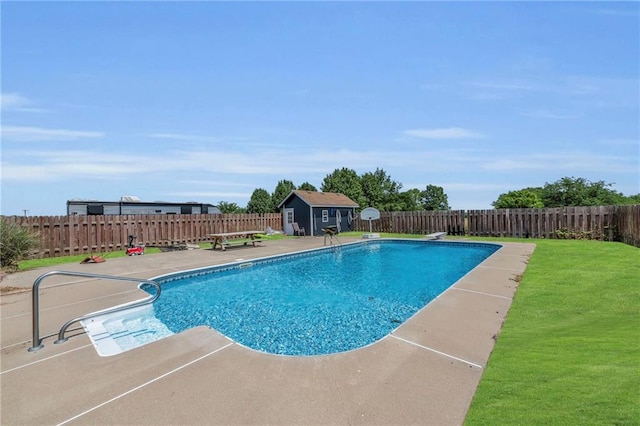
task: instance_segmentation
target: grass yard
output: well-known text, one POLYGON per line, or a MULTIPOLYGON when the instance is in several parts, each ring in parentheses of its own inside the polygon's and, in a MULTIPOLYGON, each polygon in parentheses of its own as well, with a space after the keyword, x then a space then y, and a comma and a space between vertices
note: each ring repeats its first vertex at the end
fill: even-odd
MULTIPOLYGON (((90 254, 83 254, 79 255, 75 255, 38 259, 32 259, 20 261, 18 265, 18 270, 21 271, 42 267, 52 266, 61 264, 76 263, 80 263, 83 259, 87 258, 90 254)), ((111 258, 124 257, 126 256, 126 252, 123 250, 104 253, 93 253, 97 256, 100 256, 106 260, 111 258)), ((160 253, 160 249, 153 247, 147 247, 145 250, 145 255, 157 253, 160 253)))
POLYGON ((579 425, 640 425, 640 249, 620 243, 609 243, 593 241, 532 240, 538 245, 525 273, 465 421, 465 425, 579 425))
MULTIPOLYGON (((382 232, 378 234, 380 234, 380 238, 423 238, 425 234, 410 234, 390 233, 386 233, 382 232)), ((365 233, 358 231, 352 231, 348 232, 341 232, 338 236, 360 237, 365 233)))
MULTIPOLYGON (((79 263, 89 255, 87 254, 82 254, 80 255, 65 256, 49 258, 24 260, 19 262, 18 269, 19 271, 23 271, 36 268, 72 263, 79 263)), ((103 253, 93 253, 107 260, 111 258, 125 257, 127 253, 123 250, 116 251, 103 253)), ((279 234, 266 235, 259 234, 258 237, 264 240, 276 240, 286 238, 286 236, 279 234)), ((161 253, 161 248, 149 246, 145 248, 145 255, 161 253)), ((204 242, 198 244, 201 248, 206 249, 211 248, 211 242, 204 242)), ((250 241, 250 239, 245 239, 246 241, 250 241)))

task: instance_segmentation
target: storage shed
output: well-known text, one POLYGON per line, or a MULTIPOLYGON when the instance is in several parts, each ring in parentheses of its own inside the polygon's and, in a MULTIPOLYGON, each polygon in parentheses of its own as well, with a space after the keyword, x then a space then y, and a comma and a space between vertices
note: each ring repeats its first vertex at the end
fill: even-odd
POLYGON ((67 215, 124 215, 147 214, 220 214, 221 212, 217 207, 211 204, 192 202, 166 202, 162 201, 144 202, 137 197, 133 196, 124 196, 118 201, 77 200, 79 199, 67 200, 67 215))
POLYGON ((328 226, 337 226, 338 232, 351 230, 356 211, 359 205, 344 194, 336 193, 294 190, 279 204, 278 208, 282 209, 283 217, 283 229, 286 234, 293 235, 293 223, 297 222, 300 227, 304 227, 307 235, 315 236, 324 235, 322 229, 328 226))

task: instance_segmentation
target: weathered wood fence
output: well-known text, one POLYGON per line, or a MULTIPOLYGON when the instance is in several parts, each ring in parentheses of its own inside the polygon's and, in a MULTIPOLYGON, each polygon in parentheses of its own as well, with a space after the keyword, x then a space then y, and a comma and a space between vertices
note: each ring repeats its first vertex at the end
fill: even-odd
POLYGON ((615 233, 614 240, 623 242, 636 247, 640 247, 640 205, 633 205, 629 206, 614 206, 616 209, 614 224, 615 233))
MULTIPOLYGON (((640 205, 621 206, 570 207, 539 209, 516 209, 394 212, 382 212, 379 220, 372 221, 372 231, 414 234, 425 234, 444 231, 451 235, 464 235, 490 237, 594 239, 616 241, 640 247, 640 205)), ((207 235, 212 233, 251 230, 282 229, 282 215, 278 213, 261 214, 188 215, 68 216, 3 216, 4 219, 26 227, 40 236, 40 250, 33 256, 42 258, 78 254, 100 253, 122 250, 127 246, 129 235, 136 235, 138 241, 147 245, 164 246, 179 243, 196 243, 209 240, 207 235)), ((369 232, 369 221, 357 218, 353 222, 353 231, 369 232)))
MULTIPOLYGON (((380 219, 371 222, 372 232, 402 233, 409 234, 426 234, 445 231, 450 235, 465 235, 465 210, 450 210, 448 211, 422 211, 400 212, 380 212, 380 219)), ((369 232, 369 221, 360 219, 359 216, 354 220, 353 227, 353 231, 369 232)))
POLYGON ((535 238, 590 239, 614 241, 621 241, 634 246, 640 247, 640 205, 628 205, 624 206, 604 206, 570 207, 535 209, 518 209, 472 210, 468 211, 468 235, 477 236, 535 238))
POLYGON ((40 236, 40 250, 33 257, 44 258, 78 254, 101 253, 122 250, 127 246, 129 235, 135 235, 138 242, 155 246, 165 246, 181 243, 196 243, 208 240, 207 234, 251 230, 266 230, 268 226, 275 230, 282 230, 282 215, 277 213, 263 215, 255 214, 151 215, 129 215, 119 216, 115 215, 93 216, 76 215, 66 216, 36 216, 30 217, 14 216, 4 217, 4 219, 28 228, 40 236))
MULTIPOLYGON (((640 204, 620 206, 569 207, 538 209, 512 209, 402 212, 381 212, 380 219, 372 222, 372 232, 389 232, 415 234, 424 234, 445 231, 450 235, 462 235, 495 237, 570 239, 591 239, 617 241, 640 247, 640 204)), ((354 231, 369 231, 369 221, 357 219, 354 222, 354 231)))

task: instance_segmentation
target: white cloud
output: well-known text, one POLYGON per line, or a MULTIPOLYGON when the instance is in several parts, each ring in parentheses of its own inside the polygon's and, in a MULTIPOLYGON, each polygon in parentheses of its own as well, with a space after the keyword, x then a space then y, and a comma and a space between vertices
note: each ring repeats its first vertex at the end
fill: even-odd
MULTIPOLYGON (((183 184, 192 186, 217 183, 221 180, 228 180, 240 175, 257 176, 295 176, 325 175, 337 168, 348 167, 359 171, 369 171, 379 167, 390 169, 424 168, 427 163, 431 172, 459 170, 479 162, 473 151, 448 149, 416 151, 412 149, 410 153, 399 150, 390 151, 326 150, 293 153, 289 149, 242 150, 233 151, 215 150, 184 150, 158 151, 147 154, 130 154, 106 152, 95 147, 85 149, 71 150, 37 150, 13 151, 4 156, 3 179, 29 181, 69 180, 87 178, 114 180, 126 178, 136 179, 140 176, 147 178, 151 175, 173 176, 184 180, 183 184), (448 159, 456 157, 457 161, 452 165, 448 159)), ((246 185, 220 183, 228 187, 235 186, 241 193, 246 185)))
POLYGON ((243 183, 228 181, 222 181, 208 180, 210 179, 204 180, 195 180, 180 180, 180 184, 197 185, 215 186, 236 187, 255 188, 256 185, 252 183, 243 183))
POLYGON ((177 192, 169 192, 165 195, 172 196, 183 197, 206 198, 221 198, 221 199, 250 197, 253 191, 254 185, 251 190, 245 193, 237 192, 203 191, 177 192))
POLYGON ((91 131, 81 131, 61 129, 48 129, 36 127, 2 126, 2 141, 30 142, 39 141, 65 141, 89 138, 100 138, 104 137, 104 133, 91 131))
POLYGON ((33 104, 31 100, 17 93, 0 93, 0 109, 4 111, 34 112, 48 112, 48 110, 40 108, 33 107, 32 104, 33 104))
POLYGON ((7 162, 3 162, 2 165, 1 175, 3 181, 11 180, 28 181, 45 181, 48 177, 47 169, 39 165, 21 165, 11 164, 7 162))
POLYGON ((28 99, 16 93, 0 93, 0 106, 2 110, 11 109, 17 109, 23 107, 28 106, 30 103, 28 99))
POLYGON ((599 107, 632 107, 637 108, 638 89, 640 82, 637 78, 603 78, 575 75, 566 75, 544 80, 528 79, 530 80, 508 78, 479 81, 469 81, 462 84, 478 90, 464 95, 470 99, 485 100, 511 98, 543 94, 560 96, 564 100, 569 99, 580 102, 582 106, 589 105, 599 107))
POLYGON ((214 136, 205 136, 189 134, 171 133, 151 133, 144 136, 156 139, 175 140, 175 141, 201 143, 215 143, 219 146, 236 147, 240 146, 245 147, 256 147, 257 149, 274 148, 294 148, 299 145, 293 144, 287 144, 272 142, 257 141, 245 136, 218 137, 214 136))
POLYGON ((2 164, 2 177, 3 181, 14 180, 26 182, 57 181, 68 179, 97 178, 104 180, 113 180, 124 179, 130 172, 130 165, 108 162, 96 162, 88 161, 79 163, 69 159, 66 161, 55 161, 51 163, 33 164, 27 165, 17 164, 13 164, 6 162, 2 164))
POLYGON ((68 179, 96 178, 106 180, 122 179, 140 173, 148 173, 155 170, 155 166, 142 158, 123 154, 112 154, 91 150, 63 150, 47 151, 35 151, 13 152, 4 156, 4 161, 2 169, 2 180, 34 181, 58 181, 68 179), (8 158, 9 154, 13 159, 18 157, 19 161, 9 162, 8 158))
POLYGON ((461 139, 480 138, 484 136, 482 134, 461 128, 455 127, 451 127, 449 128, 423 129, 415 129, 405 130, 403 133, 408 136, 425 139, 461 139))
POLYGON ((503 158, 488 162, 482 165, 482 168, 488 170, 509 172, 515 170, 560 170, 564 173, 589 171, 590 172, 638 173, 638 158, 609 155, 603 155, 584 152, 563 152, 565 153, 545 154, 538 154, 508 158, 503 158))
POLYGON ((76 179, 87 177, 107 179, 141 176, 148 176, 155 173, 166 175, 173 173, 190 173, 196 171, 200 174, 222 174, 228 176, 235 174, 257 174, 280 175, 285 171, 291 174, 302 174, 315 169, 309 161, 302 161, 292 167, 282 163, 283 153, 274 153, 270 154, 249 152, 195 151, 172 151, 146 155, 112 154, 95 150, 57 150, 53 151, 30 151, 10 154, 17 159, 10 163, 5 155, 2 173, 3 179, 30 181, 76 179), (257 154, 261 161, 256 161, 257 154))

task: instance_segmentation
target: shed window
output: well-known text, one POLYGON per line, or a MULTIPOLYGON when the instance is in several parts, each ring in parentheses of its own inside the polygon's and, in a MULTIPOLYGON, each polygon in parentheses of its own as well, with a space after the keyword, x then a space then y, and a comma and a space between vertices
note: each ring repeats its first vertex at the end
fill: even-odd
POLYGON ((87 214, 90 215, 104 215, 104 206, 102 205, 88 205, 87 208, 87 214))
POLYGON ((329 211, 327 210, 322 210, 322 222, 325 223, 329 221, 329 211))

